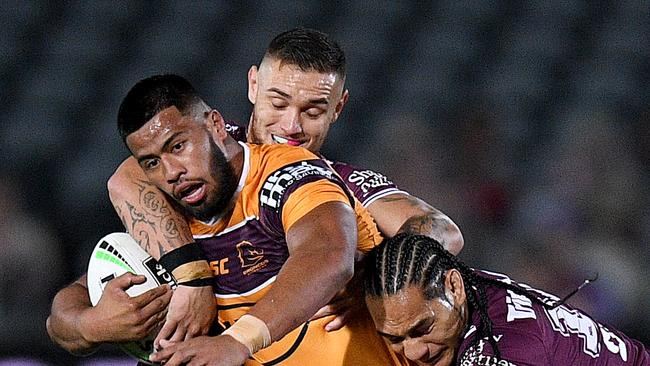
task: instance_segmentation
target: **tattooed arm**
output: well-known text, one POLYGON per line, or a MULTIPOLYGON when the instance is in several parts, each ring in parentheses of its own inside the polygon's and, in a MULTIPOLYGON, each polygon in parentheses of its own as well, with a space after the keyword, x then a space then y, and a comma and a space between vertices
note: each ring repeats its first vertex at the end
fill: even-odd
POLYGON ((387 237, 391 237, 399 233, 410 233, 430 236, 438 241, 453 254, 458 254, 463 247, 464 241, 458 226, 446 215, 416 197, 402 193, 395 193, 376 200, 367 207, 371 215, 375 220, 381 232, 387 237))
POLYGON ((124 226, 145 251, 157 259, 172 250, 193 241, 187 219, 167 196, 148 181, 144 174, 133 158, 129 158, 122 164, 108 182, 109 196, 114 207, 124 226))
MULTIPOLYGON (((463 238, 459 229, 451 219, 441 212, 416 197, 403 193, 396 193, 374 200, 367 208, 382 233, 385 237, 391 237, 399 233, 412 233, 430 236, 438 241, 453 254, 458 254, 463 246, 463 238)), ((311 319, 315 319, 334 314, 338 315, 326 325, 326 331, 332 331, 340 329, 354 313, 359 304, 363 304, 360 289, 358 282, 363 274, 356 272, 355 277, 342 293, 337 296, 327 305, 321 308, 311 319), (356 292, 357 296, 350 295, 356 292)))
MULTIPOLYGON (((127 230, 147 253, 157 259, 174 249, 194 241, 193 240, 188 221, 175 204, 166 195, 147 180, 146 176, 134 158, 130 157, 120 165, 107 184, 112 204, 127 230)), ((172 296, 165 324, 155 340, 156 346, 161 339, 178 341, 207 333, 216 315, 216 303, 211 286, 193 287, 179 285, 172 296)))

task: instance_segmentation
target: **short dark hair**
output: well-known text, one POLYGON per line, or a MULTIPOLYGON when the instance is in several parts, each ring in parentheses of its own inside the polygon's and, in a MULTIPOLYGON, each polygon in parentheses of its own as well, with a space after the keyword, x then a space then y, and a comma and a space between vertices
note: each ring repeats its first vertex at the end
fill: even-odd
POLYGON ((129 91, 123 100, 120 106, 117 120, 119 133, 124 142, 128 135, 136 131, 162 110, 174 106, 184 115, 193 106, 203 101, 190 82, 180 76, 172 74, 166 74, 164 75, 156 75, 142 80, 135 84, 129 91))
POLYGON ((271 57, 279 60, 283 63, 297 66, 304 71, 309 71, 313 70, 322 73, 327 73, 334 72, 344 78, 346 71, 346 60, 345 55, 339 44, 324 33, 313 29, 305 28, 301 27, 286 31, 276 36, 270 43, 266 52, 265 57, 271 57))

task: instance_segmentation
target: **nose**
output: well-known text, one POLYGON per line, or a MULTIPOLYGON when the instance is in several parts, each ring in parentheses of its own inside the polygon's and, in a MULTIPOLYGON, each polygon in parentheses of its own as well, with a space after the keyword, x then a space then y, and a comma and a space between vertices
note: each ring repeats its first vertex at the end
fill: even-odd
POLYGON ((302 125, 300 119, 300 110, 291 110, 286 112, 281 121, 279 126, 282 131, 282 133, 288 136, 297 134, 302 132, 302 125))
POLYGON ((173 183, 179 180, 181 176, 186 172, 183 166, 180 162, 173 158, 163 158, 162 163, 164 170, 164 176, 165 180, 169 183, 173 183))
POLYGON ((424 359, 427 355, 428 349, 424 343, 420 342, 417 339, 409 338, 403 341, 403 348, 404 354, 409 360, 416 361, 424 359))

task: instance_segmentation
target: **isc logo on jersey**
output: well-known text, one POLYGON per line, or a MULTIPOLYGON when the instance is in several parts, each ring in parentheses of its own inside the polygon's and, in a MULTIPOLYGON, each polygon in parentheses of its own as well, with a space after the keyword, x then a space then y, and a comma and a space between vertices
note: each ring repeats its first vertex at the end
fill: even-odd
POLYGON ((276 171, 267 178, 260 192, 260 199, 261 203, 274 209, 279 209, 281 200, 285 190, 298 180, 311 175, 316 175, 331 179, 333 174, 331 170, 310 163, 305 160, 300 162, 288 165, 276 171))
MULTIPOLYGON (((176 288, 176 282, 171 273, 166 271, 160 264, 141 248, 133 238, 128 233, 111 233, 100 239, 92 252, 88 267, 87 278, 89 296, 93 306, 97 305, 108 281, 127 272, 145 276, 147 280, 142 284, 132 286, 126 292, 131 296, 139 295, 162 284, 170 284, 172 288, 176 288)), ((154 351, 153 344, 156 334, 152 334, 138 342, 128 342, 119 345, 125 352, 145 363, 152 364, 148 360, 149 355, 154 351)))

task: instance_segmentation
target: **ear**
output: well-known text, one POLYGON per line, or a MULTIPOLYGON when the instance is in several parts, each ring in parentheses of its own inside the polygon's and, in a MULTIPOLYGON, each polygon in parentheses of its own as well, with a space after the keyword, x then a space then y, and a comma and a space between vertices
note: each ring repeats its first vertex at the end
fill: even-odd
POLYGON ((456 269, 452 268, 453 269, 448 270, 446 275, 445 282, 445 290, 448 296, 450 296, 453 301, 454 306, 460 306, 466 302, 466 296, 464 284, 464 281, 460 272, 456 269))
POLYGON ((253 65, 249 70, 248 75, 248 98, 251 103, 254 104, 256 103, 256 98, 258 90, 258 70, 257 66, 253 65))
POLYGON ((349 91, 346 89, 344 89, 342 95, 337 104, 335 108, 334 115, 331 123, 334 123, 339 117, 341 113, 349 98, 349 91))
POLYGON ((224 141, 228 135, 225 126, 225 121, 220 113, 216 110, 213 109, 208 112, 208 127, 212 134, 215 141, 224 141))

